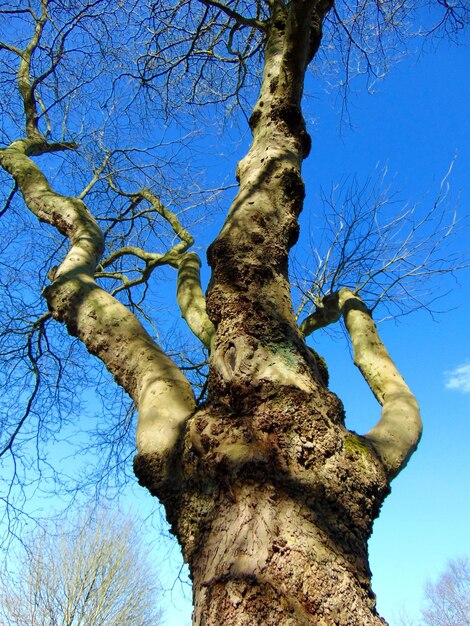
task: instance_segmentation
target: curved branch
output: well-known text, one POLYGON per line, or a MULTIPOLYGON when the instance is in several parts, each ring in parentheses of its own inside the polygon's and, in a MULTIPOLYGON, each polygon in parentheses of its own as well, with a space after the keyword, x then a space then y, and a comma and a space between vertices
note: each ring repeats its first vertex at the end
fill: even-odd
MULTIPOLYGON (((108 181, 112 189, 120 195, 131 198, 133 208, 145 199, 150 205, 149 213, 159 214, 171 228, 179 241, 173 245, 170 249, 163 253, 148 252, 136 246, 125 246, 113 252, 100 263, 96 277, 112 277, 121 280, 122 284, 113 291, 113 295, 123 290, 128 290, 133 287, 147 282, 155 268, 164 265, 169 265, 175 268, 179 267, 180 260, 189 247, 193 245, 194 239, 190 233, 185 229, 179 220, 177 215, 168 209, 154 193, 147 189, 143 189, 131 194, 122 191, 112 182, 112 177, 108 177, 108 181), (140 274, 137 278, 129 280, 120 272, 102 272, 107 268, 124 256, 133 256, 145 262, 145 268, 133 268, 140 274)), ((116 217, 113 221, 117 223, 120 219, 116 217)), ((113 227, 109 226, 108 231, 113 227)))
POLYGON ((315 331, 338 321, 341 316, 341 313, 338 306, 338 293, 333 293, 322 298, 321 302, 317 304, 316 310, 311 314, 299 325, 299 329, 305 337, 311 334, 315 331))
POLYGON ((157 264, 166 254, 148 252, 139 247, 129 245, 121 248, 110 253, 108 257, 101 262, 99 266, 99 271, 103 270, 110 266, 119 259, 125 256, 134 256, 149 264, 157 264))
POLYGON ((417 401, 397 369, 381 340, 368 310, 360 298, 347 288, 339 291, 339 305, 353 346, 355 362, 382 408, 381 419, 364 437, 371 442, 381 458, 390 479, 394 478, 404 467, 417 447, 422 433, 422 424, 417 401))
POLYGON ((36 22, 34 32, 27 46, 21 52, 17 78, 18 86, 22 97, 26 124, 26 133, 29 139, 40 138, 41 134, 38 128, 38 119, 36 99, 34 93, 34 83, 31 76, 31 60, 34 52, 38 47, 47 19, 47 0, 42 0, 41 5, 41 16, 35 19, 36 22))
MULTIPOLYGON (((149 335, 134 314, 111 295, 99 287, 94 280, 94 274, 103 250, 103 236, 99 227, 83 202, 76 198, 64 196, 54 191, 37 165, 27 156, 28 140, 21 140, 0 151, 0 164, 15 180, 29 209, 38 219, 51 225, 69 238, 72 247, 54 274, 54 281, 44 292, 50 310, 55 319, 65 323, 70 334, 79 337, 89 351, 100 358, 118 382, 133 399, 138 410, 137 445, 139 453, 154 453, 164 461, 171 454, 186 420, 195 408, 194 396, 189 382, 174 362, 166 355, 149 335)), ((161 470, 166 471, 165 462, 161 470)))
POLYGON ((206 301, 201 287, 200 274, 201 261, 198 255, 193 252, 188 252, 182 256, 178 268, 177 291, 177 300, 183 317, 191 330, 200 340, 204 344, 206 348, 210 349, 211 343, 215 333, 215 329, 206 312, 206 301))
POLYGON ((63 235, 70 239, 72 247, 56 274, 56 279, 62 274, 72 272, 76 274, 82 272, 92 275, 103 250, 103 237, 100 229, 83 202, 75 198, 64 196, 53 191, 41 170, 28 155, 32 153, 36 155, 56 149, 55 144, 51 146, 45 142, 24 139, 13 142, 9 147, 0 150, 0 165, 12 176, 23 196, 27 207, 39 220, 51 224, 63 235))
POLYGON ((201 3, 207 6, 210 6, 218 9, 225 14, 230 18, 234 20, 240 25, 249 27, 254 28, 262 32, 266 32, 266 23, 260 20, 253 18, 247 18, 223 3, 216 0, 200 0, 201 3))

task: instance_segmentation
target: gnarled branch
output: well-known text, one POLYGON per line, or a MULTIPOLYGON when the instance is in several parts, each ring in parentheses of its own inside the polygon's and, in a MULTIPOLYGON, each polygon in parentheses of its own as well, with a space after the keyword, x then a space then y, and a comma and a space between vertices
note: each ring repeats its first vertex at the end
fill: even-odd
POLYGON ((137 445, 140 452, 157 454, 167 458, 177 441, 182 425, 194 409, 195 401, 190 384, 176 365, 159 347, 148 334, 136 317, 116 299, 96 284, 94 274, 103 249, 103 238, 101 230, 82 201, 76 198, 64 196, 54 191, 39 168, 26 154, 28 141, 17 141, 10 147, 0 150, 0 164, 15 180, 28 208, 42 221, 51 224, 70 239, 71 249, 55 272, 54 281, 44 292, 53 317, 66 324, 70 334, 78 336, 90 352, 97 355, 111 372, 117 381, 133 399, 138 409, 137 445))

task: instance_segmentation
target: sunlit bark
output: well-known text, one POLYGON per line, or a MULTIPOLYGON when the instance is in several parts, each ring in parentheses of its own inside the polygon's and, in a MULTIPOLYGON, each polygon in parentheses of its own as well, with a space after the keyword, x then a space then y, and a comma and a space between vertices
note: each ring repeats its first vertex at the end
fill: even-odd
POLYGON ((418 404, 414 396, 400 374, 380 338, 369 311, 358 295, 344 287, 338 292, 323 299, 314 313, 305 319, 300 328, 306 335, 335 322, 342 316, 350 337, 354 353, 354 361, 364 377, 376 399, 382 407, 381 419, 365 436, 379 454, 390 478, 396 476, 406 464, 411 455, 416 449, 421 436, 422 426, 418 404))
POLYGON ((292 384, 306 391, 312 389, 311 359, 302 339, 295 326, 287 270, 288 253, 298 236, 298 216, 303 207, 304 187, 300 173, 302 162, 310 150, 310 141, 301 112, 304 75, 314 46, 321 36, 319 23, 328 7, 298 2, 287 9, 282 3, 274 4, 265 49, 264 71, 259 97, 250 120, 253 136, 253 143, 247 155, 238 165, 237 174, 240 187, 221 232, 209 249, 208 257, 213 271, 208 297, 208 312, 217 330, 217 339, 213 353, 213 369, 228 383, 239 376, 292 384))
MULTIPOLYGON (((216 331, 212 337, 208 401, 189 419, 179 460, 175 460, 173 475, 185 481, 156 481, 151 455, 136 457, 135 469, 142 483, 163 500, 173 529, 181 543, 194 580, 194 624, 356 624, 377 626, 384 622, 376 615, 367 557, 367 544, 373 521, 389 488, 390 469, 369 440, 345 430, 342 404, 325 388, 313 355, 304 342, 304 334, 297 327, 291 303, 287 266, 289 250, 296 240, 304 193, 300 167, 311 146, 300 108, 306 67, 321 38, 320 24, 328 7, 293 1, 288 8, 275 2, 267 33, 264 73, 259 97, 250 120, 253 137, 251 148, 239 165, 237 175, 240 186, 221 231, 208 252, 212 273, 207 299, 207 311, 216 331)), ((324 311, 322 326, 340 318, 342 304, 336 296, 324 311)))
POLYGON ((381 340, 369 312, 361 300, 349 290, 344 289, 339 292, 339 306, 351 339, 354 352, 354 361, 360 370, 378 401, 382 406, 382 415, 380 420, 364 437, 374 445, 383 462, 389 477, 393 478, 405 465, 411 455, 416 449, 421 436, 422 426, 419 409, 416 399, 398 371, 381 340))
POLYGON ((205 297, 201 286, 200 271, 201 263, 200 259, 196 253, 190 252, 182 256, 178 264, 177 297, 182 316, 185 320, 190 328, 206 348, 210 348, 212 340, 214 336, 214 327, 207 314, 205 297))
POLYGON ((103 250, 102 232, 83 202, 75 198, 63 196, 53 191, 44 175, 28 154, 40 154, 52 149, 45 141, 21 140, 0 151, 0 164, 14 178, 24 198, 26 206, 41 220, 55 227, 70 240, 70 250, 60 266, 55 270, 52 283, 44 292, 53 317, 66 324, 70 334, 79 337, 91 353, 99 357, 133 399, 138 410, 137 445, 140 452, 151 452, 159 455, 164 461, 171 453, 185 421, 195 406, 192 390, 184 375, 152 339, 134 315, 116 299, 98 286, 93 277, 103 250))

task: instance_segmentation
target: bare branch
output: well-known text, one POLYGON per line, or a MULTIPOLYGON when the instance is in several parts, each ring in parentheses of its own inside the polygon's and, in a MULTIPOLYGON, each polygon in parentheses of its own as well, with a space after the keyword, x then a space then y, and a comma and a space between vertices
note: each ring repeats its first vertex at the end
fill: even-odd
MULTIPOLYGON (((131 198, 131 208, 135 207, 145 200, 150 206, 150 213, 160 215, 171 228, 174 234, 180 241, 163 253, 153 253, 134 246, 126 246, 114 251, 99 264, 97 278, 117 278, 122 281, 122 285, 114 290, 114 294, 124 289, 128 290, 133 287, 146 283, 154 269, 163 265, 170 265, 176 268, 179 264, 181 257, 193 243, 194 239, 182 225, 176 214, 169 210, 156 195, 146 188, 134 193, 126 193, 119 190, 111 179, 109 179, 110 187, 120 195, 131 198), (136 267, 132 270, 140 274, 134 279, 128 279, 123 273, 109 272, 102 272, 124 256, 134 256, 146 262, 144 268, 136 267)), ((133 215, 132 220, 137 216, 133 215)))
POLYGON ((250 18, 244 16, 223 3, 216 0, 198 0, 207 6, 211 6, 215 8, 219 9, 229 17, 233 19, 240 25, 246 26, 250 27, 255 28, 263 32, 266 30, 266 24, 265 22, 250 18))
POLYGON ((7 211, 8 210, 15 195, 18 190, 18 186, 15 182, 11 191, 8 195, 6 199, 3 207, 0 211, 0 217, 2 217, 7 211))
MULTIPOLYGON (((320 314, 315 311, 326 295, 333 294, 343 287, 354 284, 354 292, 359 295, 371 311, 385 309, 390 316, 397 317, 424 308, 432 312, 432 304, 440 295, 432 285, 433 277, 456 272, 469 267, 470 259, 454 252, 453 243, 465 225, 457 219, 455 208, 449 207, 449 180, 454 162, 452 162, 439 187, 436 197, 427 209, 424 203, 395 209, 397 201, 388 186, 383 185, 385 170, 377 184, 368 181, 362 188, 354 183, 339 189, 339 198, 335 197, 338 187, 324 200, 326 207, 323 220, 324 235, 321 240, 325 247, 314 249, 315 268, 311 281, 301 288, 303 296, 297 315, 307 310, 317 320, 320 314)), ((314 327, 307 317, 302 328, 314 327)))
MULTIPOLYGON (((58 146, 48 144, 35 134, 31 139, 17 141, 0 151, 0 164, 15 180, 29 210, 41 220, 53 226, 70 240, 71 248, 54 274, 54 282, 45 291, 49 306, 55 318, 65 322, 71 335, 79 336, 90 351, 98 355, 134 400, 139 412, 137 440, 141 453, 160 453, 163 462, 162 472, 166 471, 165 461, 178 439, 182 425, 195 407, 192 390, 184 375, 153 341, 132 313, 108 293, 98 288, 93 277, 103 250, 103 235, 97 223, 81 200, 59 194, 52 189, 43 173, 28 155, 48 152, 58 146), (104 331, 110 343, 103 343, 100 337, 104 331), (127 341, 122 339, 127 329, 127 341), (127 356, 123 364, 123 353, 127 356), (69 306, 73 299, 75 306, 69 306)), ((144 190, 141 195, 157 206, 159 211, 181 236, 187 239, 176 246, 177 250, 185 250, 192 241, 176 219, 151 193, 144 190)))
POLYGON ((425 588, 425 606, 422 612, 424 626, 453 626, 457 624, 461 626, 470 626, 470 559, 466 556, 449 561, 445 570, 434 583, 429 582, 425 588))
POLYGON ((31 369, 34 376, 34 384, 23 414, 20 418, 15 427, 13 433, 9 436, 8 440, 0 450, 0 457, 12 450, 15 440, 30 414, 32 406, 40 389, 41 381, 41 372, 38 366, 38 361, 41 356, 41 340, 44 329, 45 322, 51 318, 51 314, 47 313, 42 315, 39 319, 34 322, 27 337, 27 358, 30 364, 31 369), (38 346, 37 354, 33 351, 33 340, 38 346))
POLYGON ((91 626, 119 626, 127 622, 139 626, 160 624, 161 611, 158 606, 158 572, 153 572, 136 523, 120 513, 111 515, 103 510, 94 516, 90 510, 76 519, 53 523, 52 520, 27 538, 20 558, 21 568, 12 567, 10 581, 5 570, 0 577, 0 618, 4 624, 27 626, 34 624, 76 624, 85 623, 91 626), (148 573, 148 577, 141 576, 143 563, 148 573))

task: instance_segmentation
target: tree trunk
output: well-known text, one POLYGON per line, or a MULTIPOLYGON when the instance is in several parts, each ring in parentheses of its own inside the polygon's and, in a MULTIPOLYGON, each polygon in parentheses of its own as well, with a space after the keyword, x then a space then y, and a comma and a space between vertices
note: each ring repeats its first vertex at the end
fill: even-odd
POLYGON ((260 383, 230 402, 210 402, 190 419, 180 454, 171 473, 173 480, 151 486, 153 475, 149 458, 136 457, 136 470, 141 480, 164 502, 173 531, 181 543, 185 559, 189 564, 194 586, 194 625, 258 625, 318 624, 343 626, 347 624, 374 625, 385 624, 375 613, 375 601, 370 586, 367 545, 373 522, 389 489, 385 469, 367 440, 346 431, 342 424, 343 410, 338 398, 318 383, 315 393, 307 393, 292 386, 260 383))
POLYGON ((250 121, 253 134, 252 148, 238 167, 239 190, 223 228, 207 254, 213 272, 207 296, 207 311, 215 329, 211 350, 208 402, 189 419, 180 449, 175 453, 167 481, 157 477, 158 463, 149 455, 139 455, 134 463, 139 480, 164 502, 169 520, 191 570, 194 586, 194 625, 211 625, 384 624, 376 613, 366 549, 373 521, 389 488, 385 468, 369 442, 347 431, 343 424, 343 406, 336 396, 326 389, 313 356, 294 320, 288 277, 288 253, 297 238, 298 222, 304 195, 300 165, 311 147, 300 108, 305 70, 321 36, 320 26, 323 15, 313 10, 312 3, 295 2, 289 10, 274 10, 266 42, 265 67, 260 95, 250 121))

